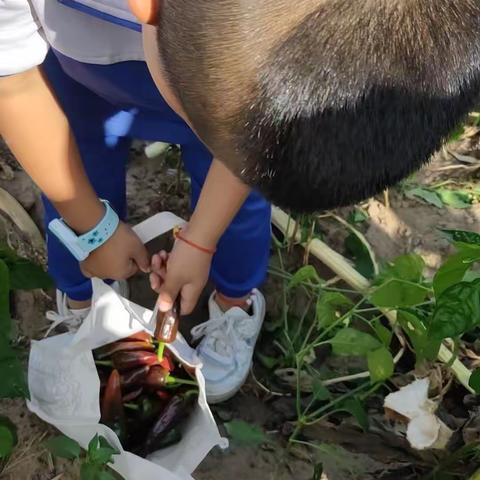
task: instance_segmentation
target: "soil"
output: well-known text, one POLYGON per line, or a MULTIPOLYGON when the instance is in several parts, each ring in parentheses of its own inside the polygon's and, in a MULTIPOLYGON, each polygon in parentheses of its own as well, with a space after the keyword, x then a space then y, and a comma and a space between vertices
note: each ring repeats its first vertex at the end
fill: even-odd
MULTIPOLYGON (((201 465, 195 475, 198 480, 223 480, 227 478, 249 478, 253 480, 309 480, 313 478, 315 461, 306 449, 297 448, 287 453, 285 438, 280 433, 292 411, 292 403, 288 398, 276 400, 266 395, 254 379, 250 378, 236 397, 227 403, 213 409, 221 429, 224 422, 237 418, 262 427, 267 431, 269 442, 257 448, 232 446, 227 452, 214 451, 201 465)), ((387 260, 405 252, 415 251, 423 257, 432 272, 450 252, 450 246, 439 232, 438 228, 453 228, 478 231, 480 226, 480 204, 464 210, 446 207, 441 209, 416 200, 407 199, 400 190, 390 191, 388 207, 383 197, 369 200, 363 207, 368 211, 369 219, 360 227, 379 260, 387 260)), ((132 150, 132 158, 128 174, 129 219, 132 225, 159 211, 170 210, 185 218, 189 216, 188 179, 178 169, 178 155, 172 150, 161 158, 147 159, 143 154, 143 144, 137 144, 132 150)), ((6 415, 17 425, 19 432, 19 446, 0 475, 1 480, 51 480, 55 479, 74 480, 79 478, 77 464, 53 459, 42 446, 42 440, 55 433, 53 429, 28 412, 23 401, 0 401, 0 415, 6 415)), ((373 472, 386 471, 385 465, 397 462, 398 467, 416 461, 399 446, 397 450, 382 445, 382 438, 372 435, 368 440, 344 426, 320 425, 316 431, 308 433, 348 448, 355 444, 357 455, 368 455, 373 472)), ((17 292, 13 299, 13 313, 21 345, 27 350, 30 339, 40 339, 46 326, 45 311, 53 308, 53 292, 17 292)), ((0 148, 0 187, 10 191, 30 214, 41 230, 41 207, 39 194, 29 179, 17 165, 3 144, 0 148)), ((444 151, 436 156, 433 162, 415 177, 415 183, 430 185, 445 180, 460 182, 479 182, 480 169, 465 170, 462 163, 444 151)), ((41 258, 41 252, 34 252, 24 240, 22 234, 5 215, 0 215, 0 241, 6 241, 31 258, 41 258)), ((325 219, 320 222, 325 242, 342 253, 345 229, 332 219, 325 219)), ((145 278, 137 277, 131 280, 132 300, 149 308, 155 300, 145 278)), ((207 290, 195 313, 183 322, 183 331, 188 335, 189 326, 205 320, 207 290)), ((457 152, 468 153, 475 160, 478 136, 473 135, 454 146, 457 152)), ((265 288, 269 304, 275 303, 275 282, 271 279, 265 288)), ((168 238, 149 246, 153 250, 169 244, 168 238)), ((351 209, 344 209, 336 213, 345 218, 351 209)), ((300 261, 303 255, 296 253, 296 261, 300 261)), ((345 480, 331 475, 330 480, 345 480)))

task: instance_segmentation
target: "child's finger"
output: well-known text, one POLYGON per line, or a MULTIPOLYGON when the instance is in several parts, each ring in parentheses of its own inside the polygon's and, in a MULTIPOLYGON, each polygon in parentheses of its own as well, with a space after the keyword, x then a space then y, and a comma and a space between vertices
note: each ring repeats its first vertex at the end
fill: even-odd
POLYGON ((162 262, 161 258, 159 254, 156 254, 152 256, 151 263, 152 272, 157 273, 161 270, 162 266, 162 262))
POLYGON ((158 293, 159 293, 161 287, 163 283, 163 279, 161 277, 154 273, 151 273, 149 278, 150 280, 150 285, 152 289, 153 290, 158 293))

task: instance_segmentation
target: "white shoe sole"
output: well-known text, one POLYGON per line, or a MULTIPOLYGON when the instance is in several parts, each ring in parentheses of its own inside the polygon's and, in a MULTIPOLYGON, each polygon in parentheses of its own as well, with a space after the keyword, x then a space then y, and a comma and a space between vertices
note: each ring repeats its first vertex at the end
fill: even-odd
MULTIPOLYGON (((226 401, 230 399, 236 395, 245 383, 250 373, 253 363, 253 358, 255 351, 255 347, 252 354, 252 358, 249 367, 240 383, 233 388, 227 392, 219 394, 207 394, 207 403, 211 405, 218 404, 226 401)), ((262 330, 265 317, 266 313, 266 302, 264 298, 262 308, 261 317, 263 318, 262 323, 259 329, 255 338, 254 344, 256 345, 259 336, 262 330)))

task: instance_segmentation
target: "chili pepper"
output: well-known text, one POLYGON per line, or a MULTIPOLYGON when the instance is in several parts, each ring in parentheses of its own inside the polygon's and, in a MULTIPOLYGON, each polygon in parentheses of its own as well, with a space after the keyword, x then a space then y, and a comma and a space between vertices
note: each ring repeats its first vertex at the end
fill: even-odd
POLYGON ((187 380, 170 376, 169 371, 158 365, 156 365, 151 367, 149 372, 145 381, 145 386, 151 389, 157 390, 162 387, 169 386, 192 385, 196 387, 197 383, 191 380, 187 380))
POLYGON ((140 397, 143 392, 143 388, 141 387, 123 396, 122 400, 124 404, 135 400, 140 397))
POLYGON ((168 403, 150 430, 145 441, 144 450, 145 456, 159 449, 163 439, 172 429, 176 428, 189 413, 194 404, 194 396, 189 392, 183 396, 174 396, 168 403))
POLYGON ((101 403, 101 422, 111 428, 119 437, 120 441, 125 440, 126 436, 125 419, 120 383, 120 375, 117 370, 113 370, 109 378, 101 403))
POLYGON ((167 384, 169 375, 169 371, 160 366, 152 366, 145 380, 145 386, 155 390, 159 388, 163 387, 167 384))
POLYGON ((132 342, 138 341, 142 341, 146 342, 153 343, 153 337, 148 333, 144 331, 142 331, 131 335, 123 340, 124 341, 134 341, 132 342))
POLYGON ((143 386, 149 372, 150 368, 147 364, 146 366, 139 367, 132 370, 129 370, 121 374, 120 379, 121 386, 123 391, 137 387, 143 386))
POLYGON ((159 398, 164 401, 167 401, 171 399, 172 395, 170 392, 163 390, 159 389, 155 391, 155 393, 157 396, 159 398))
POLYGON ((167 371, 171 373, 175 368, 175 365, 173 359, 171 355, 168 351, 166 351, 163 356, 162 360, 160 362, 160 366, 167 370, 167 371))
POLYGON ((151 352, 135 351, 128 351, 124 352, 119 352, 115 353, 112 357, 112 363, 115 368, 121 371, 131 369, 142 366, 149 366, 153 365, 158 364, 158 359, 156 354, 151 352))
POLYGON ((118 352, 131 351, 138 351, 153 352, 155 348, 153 344, 145 341, 124 341, 112 343, 101 348, 96 350, 96 358, 100 360, 107 358, 118 352))

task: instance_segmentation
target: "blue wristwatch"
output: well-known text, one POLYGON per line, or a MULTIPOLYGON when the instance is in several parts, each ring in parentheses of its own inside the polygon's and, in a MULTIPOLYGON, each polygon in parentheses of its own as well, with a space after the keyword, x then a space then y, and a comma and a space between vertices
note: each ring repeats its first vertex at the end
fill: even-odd
POLYGON ((89 256, 91 252, 98 248, 111 238, 119 224, 119 217, 106 200, 100 200, 105 206, 105 215, 93 229, 86 233, 79 236, 65 223, 63 219, 55 219, 50 222, 48 226, 49 231, 58 238, 63 245, 67 248, 76 259, 80 262, 84 260, 89 256))

